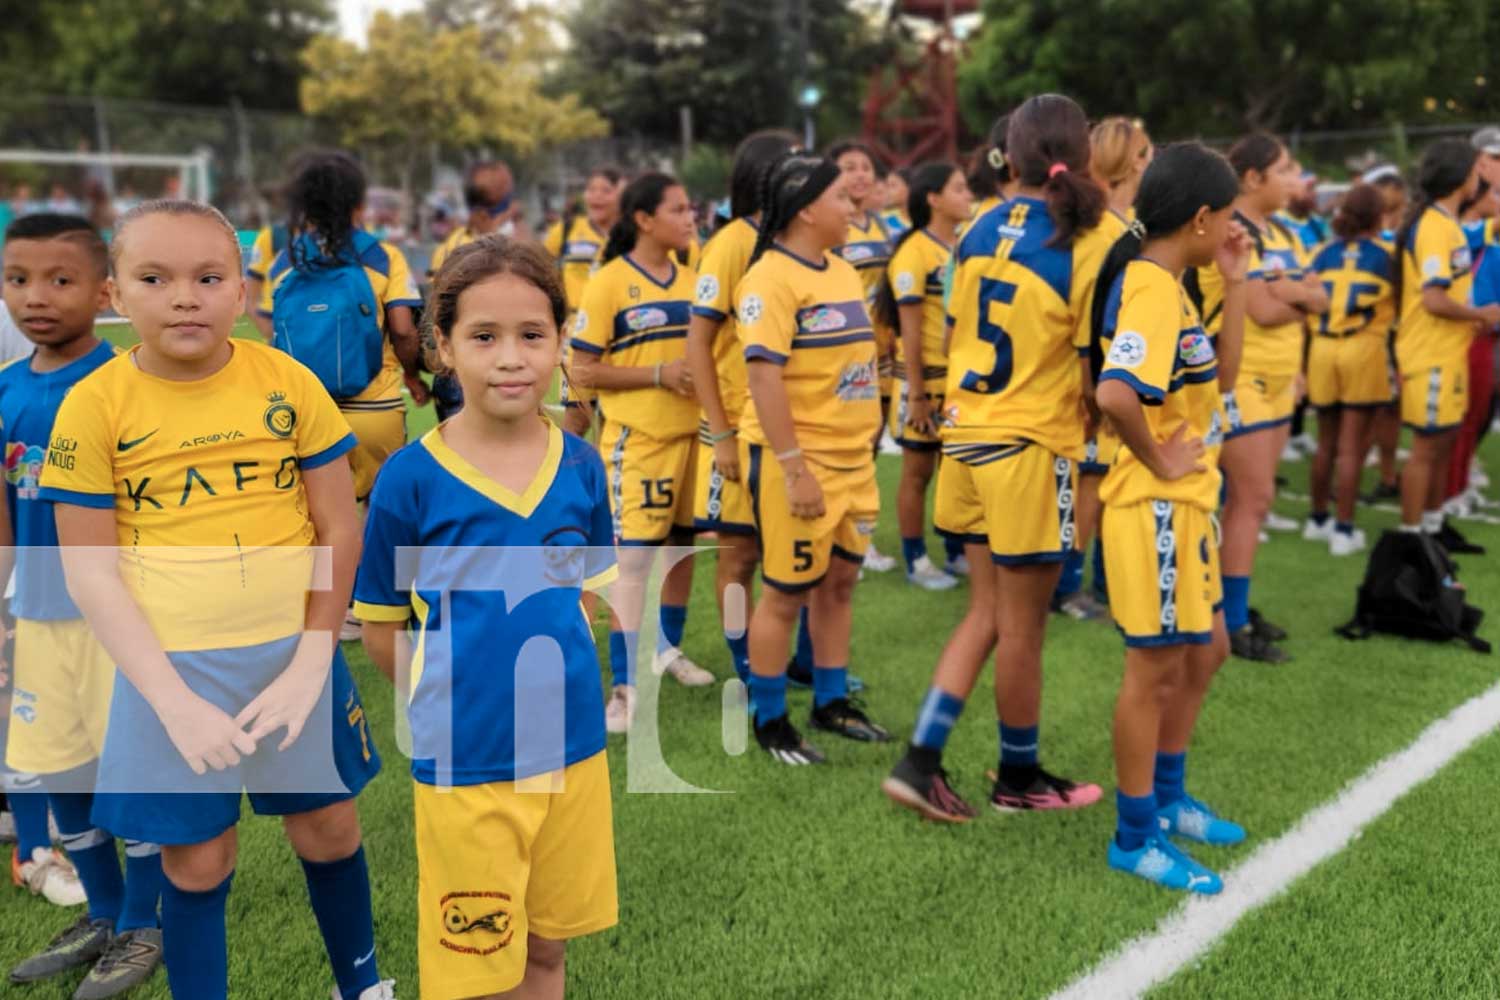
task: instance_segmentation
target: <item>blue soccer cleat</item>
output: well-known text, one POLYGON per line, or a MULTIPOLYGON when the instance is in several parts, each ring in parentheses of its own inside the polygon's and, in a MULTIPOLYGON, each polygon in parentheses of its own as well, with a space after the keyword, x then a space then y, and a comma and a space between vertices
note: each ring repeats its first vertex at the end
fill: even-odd
POLYGON ((1219 817, 1211 808, 1190 796, 1185 797, 1158 811, 1158 823, 1163 834, 1215 846, 1228 846, 1242 843, 1246 837, 1245 830, 1237 824, 1219 817))
POLYGON ((1125 850, 1112 838, 1109 845, 1108 858, 1110 867, 1168 888, 1206 895, 1215 895, 1222 890, 1222 882, 1218 875, 1194 860, 1172 844, 1164 836, 1157 836, 1136 850, 1125 850))

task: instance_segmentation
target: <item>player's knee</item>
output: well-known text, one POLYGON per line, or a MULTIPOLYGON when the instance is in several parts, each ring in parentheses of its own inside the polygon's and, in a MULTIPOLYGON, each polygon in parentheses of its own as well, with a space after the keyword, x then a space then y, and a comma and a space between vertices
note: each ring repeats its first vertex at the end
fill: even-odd
POLYGON ((527 963, 528 973, 535 972, 547 974, 556 974, 564 969, 566 957, 566 942, 529 935, 527 943, 527 963))
POLYGON ((236 855, 236 840, 233 829, 209 841, 188 845, 162 845, 161 857, 163 873, 175 887, 186 892, 208 892, 220 886, 234 870, 236 855))
POLYGON ((361 844, 361 832, 356 808, 352 799, 319 809, 284 817, 284 827, 289 841, 299 857, 312 862, 329 862, 341 860, 354 854, 361 844))

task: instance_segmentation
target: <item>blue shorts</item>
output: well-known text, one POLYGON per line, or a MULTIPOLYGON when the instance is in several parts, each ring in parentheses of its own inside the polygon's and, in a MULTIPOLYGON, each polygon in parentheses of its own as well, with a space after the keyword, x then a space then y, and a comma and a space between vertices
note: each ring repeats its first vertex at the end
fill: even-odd
MULTIPOLYGON (((356 688, 341 651, 335 650, 328 683, 296 743, 284 752, 277 751, 286 730, 275 731, 235 768, 196 776, 179 753, 152 708, 122 673, 116 678, 92 817, 97 826, 119 837, 171 845, 200 843, 213 839, 239 822, 242 794, 247 791, 256 815, 288 815, 313 811, 354 797, 379 771, 381 765, 356 688)), ((196 694, 234 716, 285 668, 297 647, 297 635, 252 647, 167 654, 174 667, 196 694)))

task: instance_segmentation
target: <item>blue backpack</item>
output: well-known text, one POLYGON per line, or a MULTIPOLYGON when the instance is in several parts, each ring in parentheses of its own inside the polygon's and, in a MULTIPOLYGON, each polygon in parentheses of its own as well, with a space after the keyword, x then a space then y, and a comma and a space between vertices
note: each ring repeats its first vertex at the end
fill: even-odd
POLYGON ((359 260, 376 241, 366 233, 354 233, 353 252, 322 266, 306 268, 292 267, 273 293, 273 345, 308 367, 336 400, 354 397, 367 387, 383 367, 383 336, 378 317, 379 302, 359 260))

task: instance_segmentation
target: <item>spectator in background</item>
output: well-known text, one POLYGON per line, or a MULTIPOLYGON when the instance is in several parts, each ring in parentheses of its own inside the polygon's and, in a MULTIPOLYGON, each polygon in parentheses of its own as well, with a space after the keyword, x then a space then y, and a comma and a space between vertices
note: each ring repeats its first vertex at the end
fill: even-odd
POLYGON ((115 217, 115 209, 104 183, 96 179, 90 179, 87 184, 85 194, 87 205, 86 215, 91 225, 100 232, 107 232, 112 229, 115 217))
POLYGON ((25 182, 20 182, 15 185, 13 196, 10 201, 10 206, 12 218, 34 213, 40 209, 34 198, 31 185, 25 182))
POLYGON ((51 186, 48 199, 45 205, 47 211, 60 214, 82 215, 82 207, 78 201, 61 182, 54 182, 51 186))
POLYGON ((33 348, 31 343, 22 333, 12 319, 4 302, 0 302, 0 367, 12 361, 29 355, 33 348))

